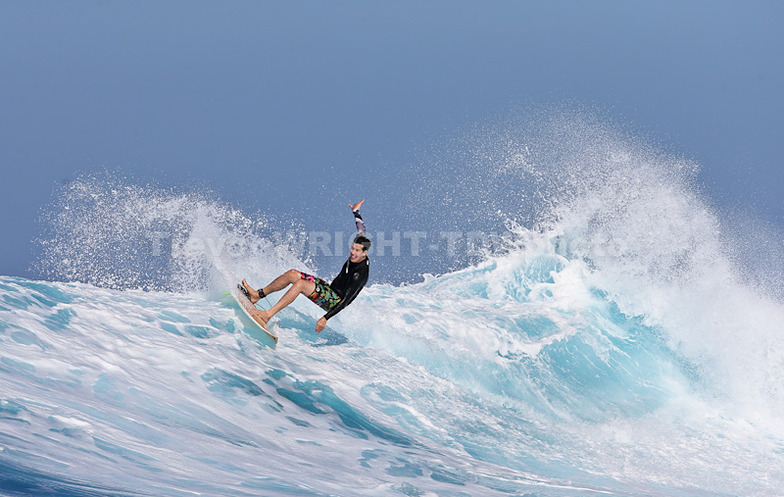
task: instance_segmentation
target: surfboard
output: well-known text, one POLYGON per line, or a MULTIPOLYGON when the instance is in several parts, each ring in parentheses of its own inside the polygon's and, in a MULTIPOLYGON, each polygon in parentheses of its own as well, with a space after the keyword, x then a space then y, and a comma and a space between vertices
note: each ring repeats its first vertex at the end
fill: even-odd
POLYGON ((257 325, 277 344, 278 340, 278 336, 271 330, 267 323, 253 316, 251 310, 256 308, 238 287, 234 287, 230 292, 231 295, 248 318, 257 325))

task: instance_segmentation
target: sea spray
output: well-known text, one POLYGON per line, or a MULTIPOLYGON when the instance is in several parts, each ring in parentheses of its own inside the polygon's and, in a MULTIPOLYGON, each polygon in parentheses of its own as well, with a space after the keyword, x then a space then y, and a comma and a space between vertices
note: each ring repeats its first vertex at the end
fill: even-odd
POLYGON ((79 281, 106 288, 156 290, 186 292, 225 291, 224 276, 249 277, 259 281, 273 277, 276 271, 298 266, 310 266, 296 232, 296 222, 288 222, 285 237, 272 216, 250 215, 226 204, 208 192, 179 190, 135 183, 112 171, 79 177, 58 189, 40 218, 41 232, 38 241, 41 247, 41 256, 34 268, 44 277, 65 281, 79 281))
MULTIPOLYGON (((491 260, 511 251, 513 257, 530 258, 530 246, 549 245, 568 261, 582 261, 587 268, 584 285, 604 298, 630 319, 638 319, 667 340, 693 381, 691 386, 707 398, 720 397, 726 408, 740 407, 745 413, 760 413, 771 426, 784 406, 784 353, 782 349, 782 310, 781 230, 770 226, 760 229, 755 222, 732 223, 732 217, 718 209, 699 187, 699 164, 638 133, 602 117, 598 113, 565 105, 556 110, 515 112, 477 124, 444 147, 437 147, 412 173, 425 188, 417 193, 416 207, 432 216, 435 224, 463 223, 464 228, 490 232, 504 229, 502 250, 486 254, 491 260), (438 206, 446 198, 448 209, 438 206), (449 180, 453 171, 458 180, 449 180)), ((463 266, 477 263, 475 259, 463 257, 463 266)))
MULTIPOLYGON (((592 268, 590 283, 607 294, 626 315, 642 317, 646 324, 662 329, 671 344, 698 373, 699 381, 693 385, 708 396, 727 396, 728 406, 739 404, 746 413, 763 412, 768 424, 773 422, 784 405, 781 385, 784 380, 784 354, 781 337, 784 309, 767 290, 776 286, 760 287, 747 269, 753 261, 737 261, 731 240, 737 240, 740 227, 721 222, 721 215, 696 187, 696 165, 679 157, 663 154, 648 144, 616 132, 598 132, 578 119, 557 122, 561 143, 591 143, 589 147, 566 150, 553 165, 562 190, 546 224, 562 245, 568 257, 585 260, 592 268), (591 139, 568 140, 570 133, 591 139)), ((761 244, 775 249, 774 237, 761 244)), ((776 268, 771 267, 771 276, 775 278, 776 268)))

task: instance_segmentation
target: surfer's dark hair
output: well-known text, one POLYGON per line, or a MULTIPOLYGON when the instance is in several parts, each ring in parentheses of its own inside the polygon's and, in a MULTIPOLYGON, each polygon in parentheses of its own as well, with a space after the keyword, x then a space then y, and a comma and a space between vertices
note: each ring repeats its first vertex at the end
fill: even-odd
POLYGON ((370 250, 369 249, 371 245, 371 242, 366 236, 362 235, 357 235, 354 240, 353 243, 359 244, 363 246, 364 251, 370 250))

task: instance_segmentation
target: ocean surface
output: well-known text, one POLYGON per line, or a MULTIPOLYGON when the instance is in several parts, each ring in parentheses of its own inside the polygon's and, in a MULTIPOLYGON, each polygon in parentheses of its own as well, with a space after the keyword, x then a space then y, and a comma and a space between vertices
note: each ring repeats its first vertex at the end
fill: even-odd
MULTIPOLYGON (((370 254, 380 269, 356 301, 317 335, 313 330, 321 311, 302 297, 272 320, 281 340, 275 346, 249 323, 225 292, 242 276, 258 287, 291 266, 330 278, 343 261, 306 258, 289 239, 273 236, 270 224, 206 194, 176 192, 116 178, 83 177, 62 187, 43 221, 38 280, 0 275, 0 495, 66 496, 624 496, 777 496, 784 490, 784 316, 779 238, 768 233, 728 222, 696 185, 694 165, 595 122, 575 122, 574 117, 525 129, 513 140, 496 132, 472 152, 460 181, 446 182, 443 171, 430 166, 421 184, 436 191, 433 202, 460 202, 461 194, 481 187, 493 191, 493 201, 465 214, 464 231, 497 227, 494 249, 453 261, 455 268, 423 272, 405 283, 383 272, 395 262, 370 254), (487 211, 505 218, 480 224, 487 211)), ((440 228, 454 204, 441 209, 434 203, 428 210, 440 228)))

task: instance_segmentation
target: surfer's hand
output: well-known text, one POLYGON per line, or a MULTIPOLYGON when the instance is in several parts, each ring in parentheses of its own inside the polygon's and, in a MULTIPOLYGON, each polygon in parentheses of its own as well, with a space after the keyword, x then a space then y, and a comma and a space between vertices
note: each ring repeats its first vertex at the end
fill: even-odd
POLYGON ((317 322, 317 324, 315 330, 316 333, 320 333, 325 327, 327 323, 327 321, 325 317, 321 317, 317 322))
POLYGON ((352 211, 356 211, 360 209, 365 200, 363 200, 359 202, 354 204, 349 204, 349 205, 352 210, 352 211))

